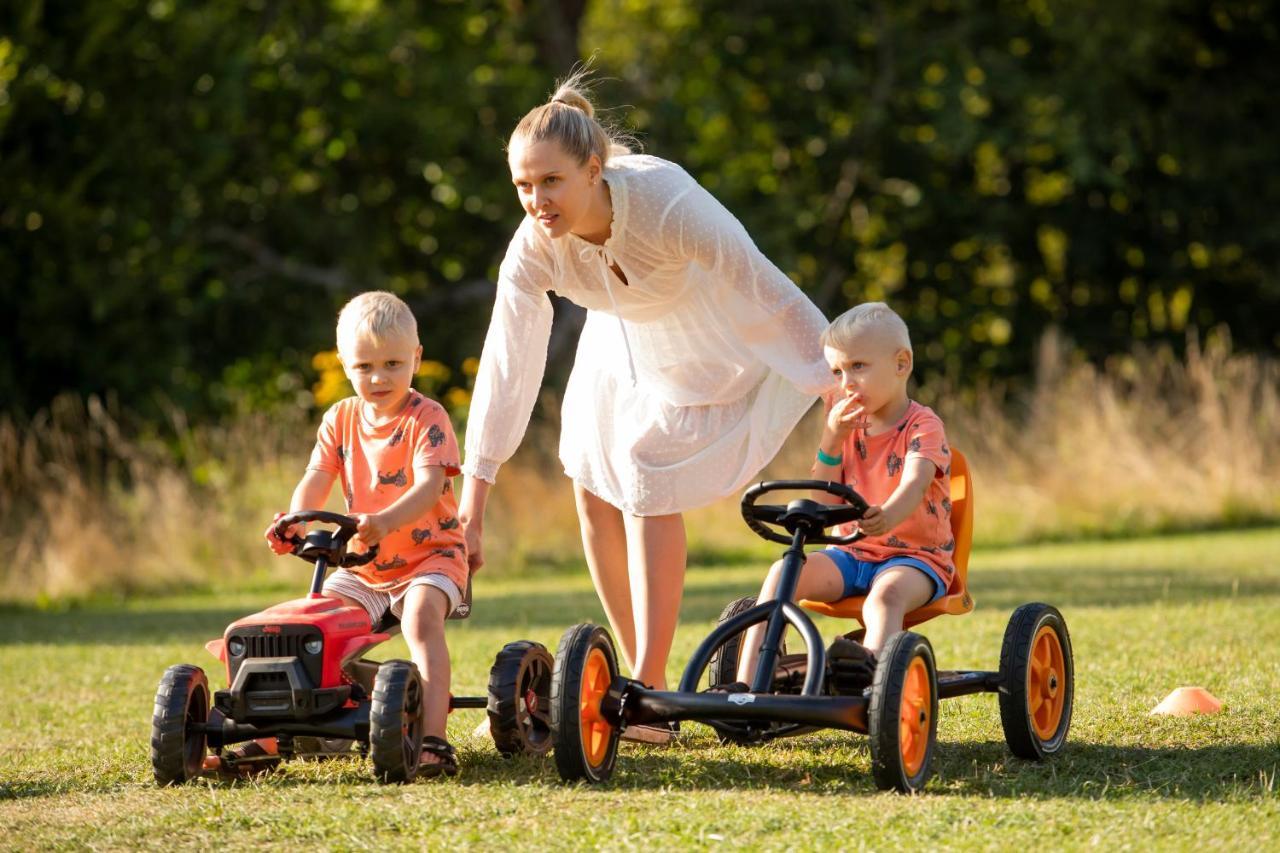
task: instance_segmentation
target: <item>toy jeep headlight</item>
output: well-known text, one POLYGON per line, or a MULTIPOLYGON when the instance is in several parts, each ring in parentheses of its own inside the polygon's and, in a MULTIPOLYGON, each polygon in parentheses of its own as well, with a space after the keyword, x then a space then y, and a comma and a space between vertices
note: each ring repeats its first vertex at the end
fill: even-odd
POLYGON ((317 636, 306 640, 303 645, 304 651, 310 655, 319 655, 323 648, 323 640, 317 636))
POLYGON ((227 643, 227 650, 230 656, 235 657, 240 657, 244 655, 246 648, 244 640, 237 636, 229 639, 227 643))

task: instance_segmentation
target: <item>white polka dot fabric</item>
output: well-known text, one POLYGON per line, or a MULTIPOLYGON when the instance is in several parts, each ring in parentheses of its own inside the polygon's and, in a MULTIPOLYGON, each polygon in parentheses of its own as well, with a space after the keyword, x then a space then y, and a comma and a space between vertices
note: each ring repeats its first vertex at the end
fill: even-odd
POLYGON ((479 368, 468 421, 464 472, 491 482, 522 439, 542 381, 553 313, 546 291, 552 290, 589 310, 563 403, 560 455, 568 475, 611 504, 636 515, 659 515, 692 509, 738 491, 767 464, 816 396, 834 385, 818 341, 827 321, 809 299, 757 249, 740 222, 678 166, 652 156, 631 155, 611 159, 605 170, 613 207, 612 236, 600 247, 572 234, 553 241, 527 216, 514 236, 500 269, 498 293, 479 368), (608 268, 611 262, 624 273, 626 285, 608 268))

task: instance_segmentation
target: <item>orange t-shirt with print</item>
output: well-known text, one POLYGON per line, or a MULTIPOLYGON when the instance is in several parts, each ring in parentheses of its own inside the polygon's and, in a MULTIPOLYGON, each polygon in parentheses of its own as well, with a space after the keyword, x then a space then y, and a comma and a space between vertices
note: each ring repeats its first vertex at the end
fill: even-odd
MULTIPOLYGON (((308 469, 339 476, 348 512, 379 513, 397 500, 414 484, 416 472, 435 465, 444 468, 447 478, 460 474, 460 452, 447 412, 436 402, 413 390, 400 416, 380 426, 373 426, 364 415, 364 405, 358 396, 346 398, 333 405, 323 417, 308 469)), ((391 532, 379 544, 378 556, 372 562, 350 569, 369 587, 380 590, 394 589, 412 576, 429 573, 443 574, 464 590, 469 573, 463 535, 451 480, 445 480, 443 493, 432 509, 416 520, 391 532)))
POLYGON ((885 432, 872 436, 860 429, 853 431, 845 441, 841 469, 842 481, 853 488, 871 505, 883 505, 899 486, 906 461, 915 456, 933 462, 937 469, 920 502, 903 522, 886 534, 866 537, 850 545, 840 546, 862 561, 879 562, 898 556, 915 557, 934 567, 950 591, 955 575, 953 557, 955 543, 951 528, 950 480, 951 455, 942 420, 929 408, 911 400, 905 413, 896 424, 885 432))

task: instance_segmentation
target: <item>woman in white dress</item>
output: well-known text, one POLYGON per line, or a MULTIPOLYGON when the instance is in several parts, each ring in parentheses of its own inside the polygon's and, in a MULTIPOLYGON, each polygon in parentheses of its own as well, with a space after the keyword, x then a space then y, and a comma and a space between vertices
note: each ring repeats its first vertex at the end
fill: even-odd
POLYGON ((666 667, 683 591, 687 552, 682 512, 736 493, 769 461, 814 399, 834 384, 818 343, 826 319, 804 294, 759 251, 739 222, 679 166, 655 157, 630 154, 601 128, 576 76, 561 84, 551 101, 530 111, 513 132, 508 148, 513 183, 526 214, 501 263, 496 300, 480 363, 468 421, 461 514, 473 570, 483 564, 482 529, 488 490, 524 435, 543 377, 553 312, 547 292, 553 290, 588 310, 563 402, 560 458, 574 486, 586 560, 622 653, 635 678, 661 689, 666 687, 666 667))

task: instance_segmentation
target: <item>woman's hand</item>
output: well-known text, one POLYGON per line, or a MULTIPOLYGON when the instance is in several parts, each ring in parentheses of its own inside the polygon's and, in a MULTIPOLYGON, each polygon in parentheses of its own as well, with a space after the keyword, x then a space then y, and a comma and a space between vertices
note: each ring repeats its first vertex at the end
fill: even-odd
POLYGON ((464 479, 459 508, 459 516, 463 529, 468 562, 471 574, 475 574, 484 564, 482 545, 483 520, 490 483, 467 475, 464 479))

